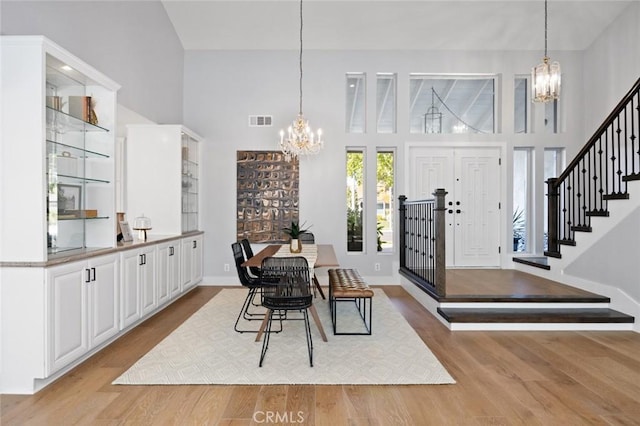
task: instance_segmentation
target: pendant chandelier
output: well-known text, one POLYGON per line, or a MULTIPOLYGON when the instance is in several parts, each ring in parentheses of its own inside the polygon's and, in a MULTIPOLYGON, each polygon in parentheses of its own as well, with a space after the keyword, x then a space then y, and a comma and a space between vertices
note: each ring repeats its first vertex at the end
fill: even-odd
POLYGON ((545 30, 544 28, 545 40, 544 55, 543 62, 532 69, 532 102, 547 102, 559 99, 561 82, 561 70, 560 65, 557 61, 551 62, 547 54, 547 21, 548 17, 547 8, 547 0, 545 0, 545 30))
POLYGON ((432 98, 431 107, 427 109, 427 113, 424 115, 424 119, 425 133, 442 133, 442 114, 435 105, 435 91, 433 87, 431 87, 432 94, 432 98))
POLYGON ((323 146, 322 133, 321 129, 318 129, 317 135, 312 131, 307 121, 303 115, 303 92, 302 88, 303 74, 303 63, 302 59, 303 51, 303 23, 302 0, 300 0, 300 40, 299 63, 299 112, 297 117, 288 128, 286 135, 283 129, 280 132, 280 147, 285 156, 285 160, 289 161, 302 155, 317 154, 323 146))

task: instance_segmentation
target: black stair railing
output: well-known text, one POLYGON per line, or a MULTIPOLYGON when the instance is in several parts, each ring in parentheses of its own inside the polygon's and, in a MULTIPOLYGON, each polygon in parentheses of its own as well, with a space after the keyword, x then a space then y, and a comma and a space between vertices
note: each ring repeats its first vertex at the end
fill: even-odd
POLYGON ((447 193, 444 189, 438 189, 433 193, 434 199, 415 201, 408 201, 404 195, 399 197, 399 211, 400 273, 422 289, 436 296, 446 296, 445 223, 445 197, 447 193))
POLYGON ((640 142, 638 135, 640 123, 640 78, 623 98, 560 176, 547 180, 548 212, 548 248, 545 255, 559 258, 561 244, 575 245, 575 231, 591 231, 591 216, 609 216, 607 201, 614 199, 628 199, 627 182, 631 180, 640 180, 640 142))

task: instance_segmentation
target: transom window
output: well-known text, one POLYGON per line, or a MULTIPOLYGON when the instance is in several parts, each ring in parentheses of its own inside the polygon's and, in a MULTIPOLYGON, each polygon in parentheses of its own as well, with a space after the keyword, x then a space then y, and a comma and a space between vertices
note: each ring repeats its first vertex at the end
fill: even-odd
POLYGON ((410 74, 410 133, 495 133, 495 97, 496 77, 492 75, 462 76, 439 76, 420 74, 410 74))

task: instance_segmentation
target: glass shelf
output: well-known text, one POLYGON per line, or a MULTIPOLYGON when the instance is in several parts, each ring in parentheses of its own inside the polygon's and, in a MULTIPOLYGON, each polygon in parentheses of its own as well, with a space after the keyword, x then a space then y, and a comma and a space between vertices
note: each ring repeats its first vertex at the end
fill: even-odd
POLYGON ((86 177, 73 176, 69 175, 57 174, 57 177, 60 178, 69 179, 73 181, 79 182, 90 183, 102 183, 107 184, 111 182, 107 180, 106 180, 90 178, 86 177))
MULTIPOLYGON (((75 158, 109 158, 109 155, 97 152, 58 142, 47 139, 47 142, 51 145, 48 145, 52 148, 59 148, 65 150, 72 150, 71 155, 75 154, 75 158)), ((57 152, 56 149, 51 149, 47 151, 49 155, 60 153, 65 151, 57 152)))
POLYGON ((49 124, 49 114, 52 114, 52 127, 49 127, 51 131, 62 133, 69 131, 92 132, 90 131, 101 132, 109 132, 109 129, 96 125, 90 123, 58 109, 46 106, 48 119, 48 126, 49 124))
POLYGON ((58 221, 62 221, 83 220, 100 220, 109 219, 109 216, 86 217, 60 217, 60 213, 57 218, 58 221))

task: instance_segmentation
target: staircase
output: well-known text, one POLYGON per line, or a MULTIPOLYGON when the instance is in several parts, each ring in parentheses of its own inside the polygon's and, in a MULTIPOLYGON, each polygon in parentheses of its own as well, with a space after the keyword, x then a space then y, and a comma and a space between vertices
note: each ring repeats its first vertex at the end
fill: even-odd
POLYGON ((640 96, 640 78, 632 87, 559 177, 548 180, 548 248, 542 256, 514 257, 516 269, 582 290, 579 296, 573 294, 558 296, 515 292, 509 296, 473 295, 452 297, 448 281, 445 277, 444 196, 437 198, 440 193, 447 194, 444 189, 434 192, 435 199, 407 202, 404 196, 400 197, 400 272, 404 288, 452 330, 640 330, 633 316, 640 316, 640 290, 638 283, 640 260, 637 256, 640 236, 640 96), (622 272, 638 272, 633 276, 623 276, 622 272), (595 276, 585 276, 584 270, 595 276), (612 243, 612 238, 620 238, 612 243))
POLYGON ((444 319, 451 330, 598 330, 617 331, 633 329, 634 317, 609 308, 610 298, 595 294, 580 296, 530 296, 522 298, 497 298, 487 297, 483 300, 477 297, 467 297, 463 299, 449 298, 440 301, 436 312, 444 319))
MULTIPOLYGON (((561 175, 547 181, 548 211, 548 248, 543 256, 518 256, 513 258, 517 269, 584 288, 580 282, 572 283, 569 272, 573 264, 590 249, 599 244, 602 239, 625 219, 640 210, 640 99, 640 78, 623 98, 561 175)), ((633 323, 633 317, 602 307, 574 306, 571 312, 553 311, 539 312, 550 315, 550 319, 600 322, 633 323)), ((466 317, 462 311, 447 311, 447 317, 455 321, 464 321, 466 317)), ((624 304, 627 312, 638 313, 638 302, 624 304)), ((614 292, 626 293, 614 284, 603 282, 601 288, 612 285, 614 292)), ((507 315, 508 319, 524 319, 523 314, 514 312, 507 315)), ((637 247, 633 242, 627 245, 637 252, 637 247)), ((591 288, 598 289, 598 285, 591 284, 591 288)), ((616 250, 626 250, 622 245, 616 250)), ((487 320, 493 318, 487 314, 487 320)))

